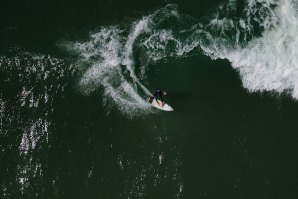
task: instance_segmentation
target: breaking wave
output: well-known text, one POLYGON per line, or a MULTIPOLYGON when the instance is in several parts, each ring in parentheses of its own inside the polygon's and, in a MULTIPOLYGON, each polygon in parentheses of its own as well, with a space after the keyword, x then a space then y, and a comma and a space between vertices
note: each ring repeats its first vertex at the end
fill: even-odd
POLYGON ((105 105, 115 104, 123 113, 131 116, 151 112, 151 108, 143 99, 151 93, 144 87, 139 87, 136 81, 140 80, 144 85, 149 85, 146 74, 152 64, 158 62, 165 62, 172 58, 176 59, 202 53, 214 59, 226 59, 230 61, 233 67, 239 71, 243 84, 250 92, 261 91, 272 91, 280 93, 285 91, 291 94, 296 100, 298 96, 297 48, 298 39, 297 32, 298 28, 297 3, 291 0, 250 0, 245 2, 244 6, 238 6, 239 1, 231 0, 227 3, 222 5, 206 20, 195 19, 180 13, 177 5, 168 5, 126 25, 117 25, 102 27, 99 32, 92 33, 88 41, 80 42, 68 42, 66 45, 68 49, 79 54, 80 58, 79 63, 88 66, 79 83, 79 87, 83 94, 88 94, 100 87, 104 90, 104 101, 105 105))

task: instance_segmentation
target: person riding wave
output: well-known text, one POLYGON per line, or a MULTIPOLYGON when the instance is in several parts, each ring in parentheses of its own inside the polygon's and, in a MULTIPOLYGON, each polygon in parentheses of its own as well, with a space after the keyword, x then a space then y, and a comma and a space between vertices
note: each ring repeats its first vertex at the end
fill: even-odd
POLYGON ((166 95, 166 92, 160 89, 156 89, 154 92, 153 97, 152 95, 149 99, 149 101, 151 104, 153 100, 157 100, 155 101, 157 102, 159 106, 163 107, 164 103, 163 99, 163 95, 166 95), (159 98, 162 104, 160 104, 160 102, 158 100, 159 98))

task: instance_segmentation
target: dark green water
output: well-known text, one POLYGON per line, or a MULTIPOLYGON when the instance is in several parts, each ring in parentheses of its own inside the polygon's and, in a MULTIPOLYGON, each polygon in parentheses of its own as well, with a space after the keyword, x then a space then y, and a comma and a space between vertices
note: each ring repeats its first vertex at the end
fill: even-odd
MULTIPOLYGON (((147 1, 119 0, 31 1, 0 2, 0 174, 0 198, 8 199, 33 198, 88 198, 141 198, 164 199, 168 198, 237 199, 241 198, 250 199, 292 199, 297 198, 298 173, 297 142, 297 119, 298 105, 292 92, 277 94, 282 90, 275 88, 250 89, 244 75, 250 73, 233 68, 229 57, 215 60, 204 51, 203 45, 209 44, 207 39, 182 55, 175 51, 178 45, 173 38, 168 45, 165 40, 157 40, 157 44, 166 45, 161 51, 149 38, 159 31, 171 29, 174 35, 186 44, 197 41, 197 36, 192 34, 194 24, 206 24, 215 13, 228 17, 231 13, 220 13, 217 9, 228 1, 147 1), (133 59, 136 75, 148 89, 163 88, 169 93, 164 99, 176 110, 170 113, 152 110, 126 93, 111 97, 113 91, 125 92, 118 85, 129 80, 126 70, 122 70, 125 78, 118 82, 117 78, 116 72, 96 71, 94 76, 86 75, 93 66, 102 67, 111 57, 97 57, 105 51, 95 51, 106 46, 99 44, 75 53, 62 46, 68 42, 75 43, 94 42, 89 35, 104 32, 101 27, 120 26, 120 43, 128 40, 133 24, 155 12, 153 31, 143 32, 133 43, 133 59), (158 10, 169 4, 175 4, 182 17, 178 20, 164 17, 164 13, 158 10), (126 110, 129 102, 121 99, 129 99, 139 108, 126 110), (150 52, 154 56, 166 56, 156 61, 150 61, 150 52), (108 79, 111 85, 101 81, 97 76, 108 79), (92 53, 90 57, 85 57, 84 53, 92 53), (81 83, 85 77, 87 84, 81 83), (148 46, 142 46, 147 41, 148 46)), ((236 1, 234 19, 240 19, 247 1, 236 1)), ((259 27, 250 37, 258 37, 263 28, 259 27)), ((226 37, 233 38, 232 30, 228 29, 226 37)), ((259 76, 265 83, 268 76, 259 76)), ((209 31, 216 36, 217 30, 209 31)), ((108 37, 106 45, 113 39, 108 37)), ((117 55, 123 51, 123 45, 117 55)), ((204 30, 212 29, 207 26, 204 30)))

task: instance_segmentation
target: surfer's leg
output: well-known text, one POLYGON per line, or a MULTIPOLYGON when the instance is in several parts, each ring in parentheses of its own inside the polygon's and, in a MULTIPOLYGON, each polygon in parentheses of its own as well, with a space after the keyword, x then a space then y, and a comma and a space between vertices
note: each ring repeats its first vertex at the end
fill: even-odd
POLYGON ((154 98, 159 106, 160 106, 160 104, 157 98, 156 97, 154 98))
POLYGON ((160 98, 161 102, 164 103, 162 94, 160 93, 159 97, 160 95, 160 98))

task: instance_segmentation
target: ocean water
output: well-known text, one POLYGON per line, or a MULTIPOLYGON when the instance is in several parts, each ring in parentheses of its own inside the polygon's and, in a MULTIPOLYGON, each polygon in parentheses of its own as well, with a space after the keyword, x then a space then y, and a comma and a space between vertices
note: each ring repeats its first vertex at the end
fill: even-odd
POLYGON ((267 199, 297 199, 298 171, 297 145, 298 81, 298 2, 294 0, 215 0, 211 2, 200 0, 165 0, 143 1, 128 0, 22 1, 0 2, 0 198, 8 199, 33 198, 90 198, 163 199, 167 198, 238 199, 267 199), (144 99, 157 87, 168 92, 164 100, 174 108, 174 112, 162 112, 151 107, 144 99))

